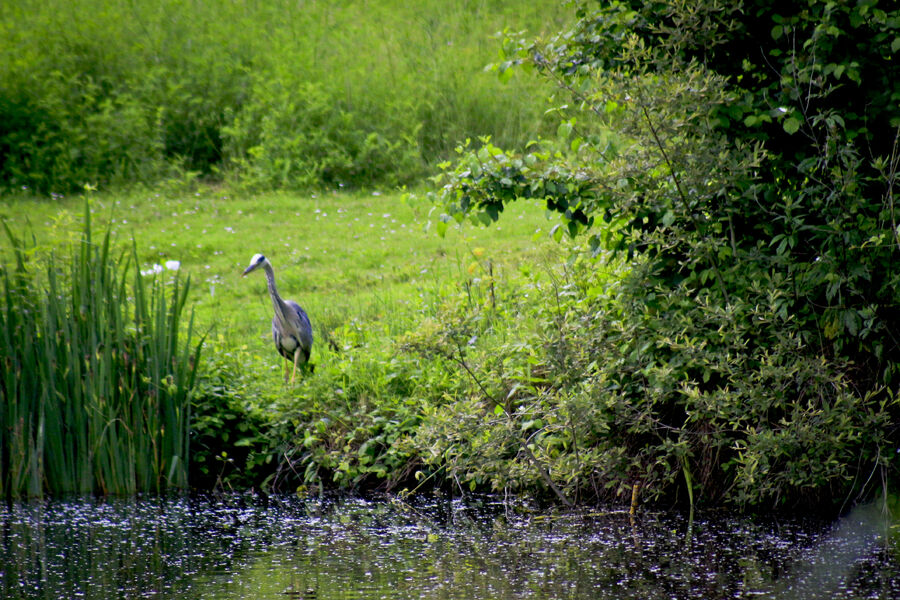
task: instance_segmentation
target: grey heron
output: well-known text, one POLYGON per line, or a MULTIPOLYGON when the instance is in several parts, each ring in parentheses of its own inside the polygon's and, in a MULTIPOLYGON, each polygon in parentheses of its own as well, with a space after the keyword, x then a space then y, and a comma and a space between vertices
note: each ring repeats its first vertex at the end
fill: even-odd
MULTIPOLYGON (((273 266, 263 254, 255 254, 252 258, 250 264, 243 272, 242 277, 261 267, 265 272, 269 292, 274 308, 274 316, 272 322, 272 332, 275 345, 277 350, 284 358, 293 363, 291 378, 292 384, 298 367, 308 363, 313 341, 313 335, 310 321, 305 311, 295 302, 291 300, 283 300, 278 293, 275 282, 273 266)), ((284 377, 287 381, 286 367, 284 377)))

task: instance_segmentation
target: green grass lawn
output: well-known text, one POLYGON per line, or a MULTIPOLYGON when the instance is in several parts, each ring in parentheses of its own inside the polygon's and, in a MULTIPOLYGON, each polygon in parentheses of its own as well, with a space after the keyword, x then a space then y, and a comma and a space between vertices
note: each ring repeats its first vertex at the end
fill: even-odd
MULTIPOLYGON (((482 268, 490 260, 497 280, 516 273, 525 258, 533 266, 537 254, 558 252, 559 247, 544 234, 553 224, 538 205, 522 202, 489 230, 467 223, 449 227, 443 239, 434 230, 441 211, 422 201, 406 201, 401 192, 236 195, 207 189, 197 193, 159 194, 154 192, 94 195, 90 202, 95 233, 111 226, 115 245, 126 247, 134 237, 144 271, 162 267, 161 277, 169 277, 175 260, 181 274, 191 276, 190 306, 194 309, 198 332, 212 332, 210 340, 245 349, 260 361, 254 369, 280 370, 282 360, 273 349, 270 332, 272 312, 264 277, 257 273, 242 279, 241 274, 254 253, 264 253, 273 264, 281 296, 298 301, 309 313, 318 339, 311 359, 317 363, 329 359, 322 339, 332 331, 352 323, 373 338, 396 335, 415 325, 426 305, 448 289, 458 291, 466 281, 486 275, 482 268)), ((80 234, 85 199, 70 198, 54 201, 19 196, 0 200, 0 213, 17 235, 34 236, 39 252, 76 240, 80 234)), ((1 247, 4 264, 10 264, 9 242, 4 238, 1 247)))

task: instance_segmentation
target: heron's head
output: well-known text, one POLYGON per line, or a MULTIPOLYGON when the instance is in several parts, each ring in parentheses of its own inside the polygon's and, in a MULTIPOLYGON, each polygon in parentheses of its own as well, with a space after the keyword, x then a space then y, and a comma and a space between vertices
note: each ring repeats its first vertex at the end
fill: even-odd
POLYGON ((245 276, 249 273, 262 266, 268 262, 264 255, 260 254, 255 254, 252 258, 249 265, 243 272, 242 276, 245 276))

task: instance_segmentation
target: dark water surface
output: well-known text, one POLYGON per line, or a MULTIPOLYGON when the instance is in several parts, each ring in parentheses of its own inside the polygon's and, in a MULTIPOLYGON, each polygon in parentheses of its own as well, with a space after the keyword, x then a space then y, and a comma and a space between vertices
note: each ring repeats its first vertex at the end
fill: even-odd
POLYGON ((119 499, 84 498, 8 504, 0 507, 0 598, 7 599, 364 599, 389 598, 480 599, 531 598, 537 599, 840 598, 900 599, 900 555, 886 543, 886 529, 875 508, 862 509, 834 524, 796 519, 748 518, 706 513, 690 521, 679 514, 646 512, 633 519, 618 510, 542 513, 494 501, 420 500, 409 504, 396 500, 270 498, 266 501, 239 495, 223 497, 187 497, 119 499))

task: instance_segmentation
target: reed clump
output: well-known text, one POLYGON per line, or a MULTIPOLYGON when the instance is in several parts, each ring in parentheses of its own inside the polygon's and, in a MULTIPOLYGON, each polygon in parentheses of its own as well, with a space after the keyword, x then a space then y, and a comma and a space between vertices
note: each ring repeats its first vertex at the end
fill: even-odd
POLYGON ((46 260, 34 261, 35 252, 3 223, 14 254, 14 264, 0 267, 0 354, 0 495, 12 497, 70 493, 124 494, 186 487, 191 394, 200 349, 191 350, 193 314, 183 332, 181 322, 190 279, 142 276, 135 246, 112 257, 109 229, 97 244, 91 234, 90 211, 86 210, 81 239, 62 260, 51 254, 46 260))

